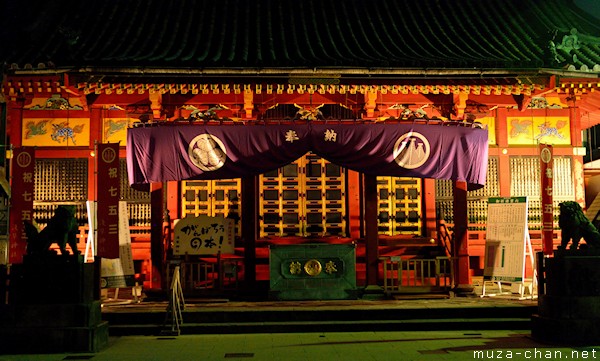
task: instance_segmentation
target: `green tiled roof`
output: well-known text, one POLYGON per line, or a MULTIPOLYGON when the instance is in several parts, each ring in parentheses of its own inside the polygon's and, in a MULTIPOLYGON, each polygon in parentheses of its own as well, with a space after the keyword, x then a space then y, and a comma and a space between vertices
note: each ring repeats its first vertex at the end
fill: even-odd
POLYGON ((600 72, 600 21, 578 9, 571 0, 417 0, 158 0, 125 0, 81 1, 67 0, 39 1, 6 0, 2 14, 0 59, 10 67, 14 62, 22 69, 28 63, 35 69, 41 63, 60 67, 250 68, 411 68, 508 69, 567 68, 600 72), (574 47, 567 44, 572 29, 576 29, 574 47))

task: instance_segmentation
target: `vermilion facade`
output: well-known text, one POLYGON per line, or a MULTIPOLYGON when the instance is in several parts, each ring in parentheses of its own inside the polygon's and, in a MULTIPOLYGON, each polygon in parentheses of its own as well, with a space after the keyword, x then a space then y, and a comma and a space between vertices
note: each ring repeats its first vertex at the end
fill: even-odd
MULTIPOLYGON (((268 278, 268 245, 314 241, 357 243, 357 278, 359 285, 382 285, 381 257, 432 257, 449 254, 455 261, 454 284, 467 286, 483 269, 488 197, 529 196, 529 227, 534 250, 541 250, 541 199, 539 143, 553 144, 554 161, 553 199, 556 218, 559 202, 572 199, 585 205, 584 132, 599 123, 597 100, 600 37, 597 22, 568 1, 556 0, 526 7, 518 1, 488 4, 457 2, 285 2, 197 3, 173 2, 71 5, 74 16, 46 16, 43 22, 33 20, 40 14, 23 14, 7 20, 5 30, 8 43, 2 93, 8 146, 35 146, 36 166, 34 215, 42 224, 56 204, 75 203, 82 228, 86 223, 85 201, 97 199, 95 172, 96 143, 120 142, 121 174, 121 199, 128 203, 136 271, 145 275, 146 287, 166 288, 172 221, 190 215, 224 215, 235 221, 236 251, 247 286, 268 278), (128 129, 185 125, 245 127, 311 123, 351 126, 369 124, 421 124, 431 128, 456 127, 487 129, 488 140, 487 178, 483 188, 469 192, 466 182, 447 179, 381 176, 356 172, 309 153, 289 164, 258 175, 232 179, 186 179, 150 183, 145 190, 131 189, 125 166, 128 129), (24 32, 14 32, 10 27, 16 21, 32 25, 24 32), (444 237, 448 228, 454 239, 444 237)), ((14 4, 15 15, 23 9, 14 4)))

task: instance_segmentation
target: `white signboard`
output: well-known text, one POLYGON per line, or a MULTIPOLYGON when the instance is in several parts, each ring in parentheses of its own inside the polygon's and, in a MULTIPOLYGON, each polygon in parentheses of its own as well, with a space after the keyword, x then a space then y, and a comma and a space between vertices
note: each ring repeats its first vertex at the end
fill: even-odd
POLYGON ((174 229, 174 234, 173 255, 215 255, 219 253, 224 254, 234 254, 234 227, 233 220, 222 217, 211 217, 204 215, 200 215, 196 217, 189 215, 176 223, 174 229))
POLYGON ((486 237, 484 280, 511 282, 523 282, 525 274, 525 250, 528 233, 527 218, 528 204, 527 197, 510 197, 506 198, 489 198, 488 205, 488 217, 486 237))

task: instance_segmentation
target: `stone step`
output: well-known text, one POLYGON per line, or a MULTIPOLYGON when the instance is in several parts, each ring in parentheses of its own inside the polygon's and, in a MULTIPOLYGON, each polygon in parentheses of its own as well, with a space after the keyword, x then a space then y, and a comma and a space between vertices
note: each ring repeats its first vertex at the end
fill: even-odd
MULTIPOLYGON (((260 305, 256 306, 244 304, 238 307, 204 307, 200 305, 187 305, 182 314, 181 334, 277 333, 294 332, 335 332, 425 330, 453 330, 466 329, 479 330, 502 329, 530 329, 531 315, 537 311, 537 307, 532 303, 525 306, 519 304, 498 306, 494 304, 487 306, 473 307, 478 301, 459 307, 453 306, 452 301, 445 307, 446 300, 435 300, 439 302, 420 301, 415 306, 387 307, 385 303, 373 302, 369 304, 362 303, 354 307, 329 306, 325 303, 289 307, 260 305)), ((124 310, 103 313, 103 319, 109 321, 110 335, 157 335, 165 328, 166 308, 147 309, 141 312, 132 306, 130 311, 124 310)))
MULTIPOLYGON (((323 321, 319 322, 313 321, 280 322, 206 323, 183 323, 180 327, 180 334, 235 334, 258 333, 286 333, 309 332, 334 332, 397 331, 423 331, 446 330, 501 330, 505 329, 522 330, 530 329, 531 318, 488 318, 474 319, 453 318, 445 319, 382 320, 356 321, 323 321)), ((139 324, 137 325, 110 325, 109 330, 111 336, 142 335, 158 335, 164 330, 173 328, 169 325, 165 326, 161 325, 139 324)))

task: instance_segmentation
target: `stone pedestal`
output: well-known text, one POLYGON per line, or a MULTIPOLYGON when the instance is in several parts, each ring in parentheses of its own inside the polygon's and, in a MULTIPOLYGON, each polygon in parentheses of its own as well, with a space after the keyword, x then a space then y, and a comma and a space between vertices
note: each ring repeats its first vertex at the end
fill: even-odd
POLYGON ((344 244, 302 244, 300 245, 270 246, 270 298, 281 300, 310 300, 357 299, 356 283, 355 246, 344 244))
POLYGON ((532 337, 540 341, 560 344, 583 345, 600 344, 600 250, 591 250, 578 250, 556 251, 553 258, 544 259, 545 283, 545 293, 538 296, 538 314, 532 316, 532 337))
POLYGON ((108 323, 101 320, 101 303, 99 299, 99 274, 98 263, 83 263, 80 256, 52 256, 41 259, 25 258, 23 264, 12 265, 8 277, 8 304, 2 304, 0 312, 0 340, 2 340, 2 353, 97 352, 108 345, 108 323))

